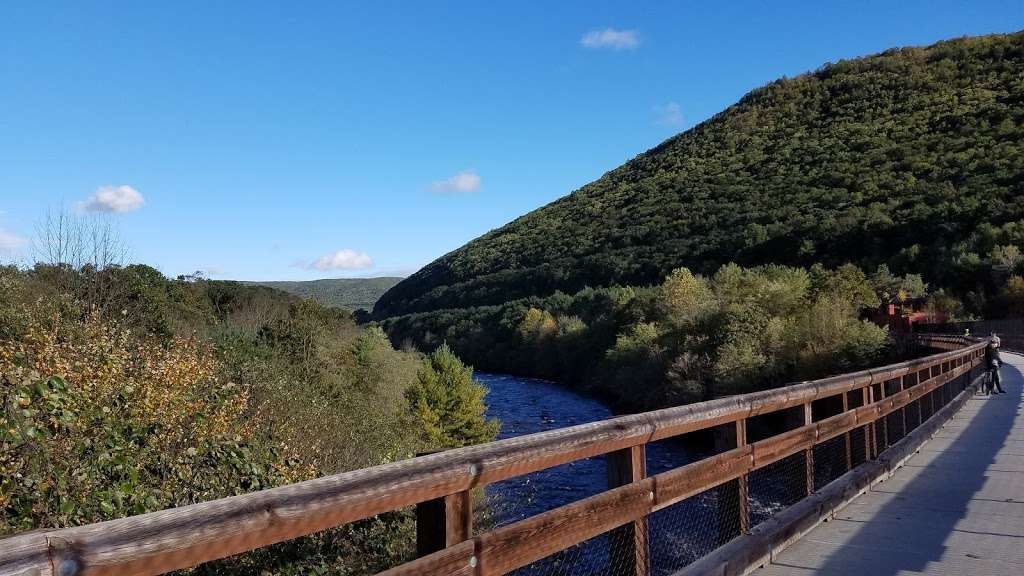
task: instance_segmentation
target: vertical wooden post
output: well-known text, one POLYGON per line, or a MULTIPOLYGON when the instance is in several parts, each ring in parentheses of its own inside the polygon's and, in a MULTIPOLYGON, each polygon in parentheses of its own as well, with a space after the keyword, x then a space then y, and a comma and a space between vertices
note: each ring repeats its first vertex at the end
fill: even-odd
MULTIPOLYGON (((874 457, 874 440, 875 422, 865 425, 865 462, 872 460, 874 457)), ((862 388, 862 400, 864 407, 873 403, 873 389, 870 384, 862 388)))
MULTIPOLYGON (((806 492, 809 497, 814 491, 814 453, 813 446, 804 450, 805 456, 806 492)), ((812 407, 812 403, 805 403, 803 406, 804 424, 805 426, 813 423, 812 407)))
MULTIPOLYGON (((749 479, 747 474, 743 474, 737 480, 739 487, 739 515, 740 531, 744 534, 748 533, 750 526, 749 503, 749 479)), ((736 447, 745 446, 747 443, 746 419, 741 419, 736 422, 736 447)))
MULTIPOLYGON (((846 464, 846 472, 850 471, 853 467, 852 462, 851 432, 846 432, 844 435, 844 441, 846 464)), ((844 392, 842 395, 842 408, 844 413, 849 410, 849 405, 848 392, 844 392)))
MULTIPOLYGON (((749 493, 748 476, 744 474, 735 480, 722 484, 718 489, 719 541, 722 545, 735 537, 749 532, 749 493)), ((715 446, 716 452, 722 452, 746 445, 746 419, 740 419, 733 423, 721 425, 715 429, 715 446)))
MULTIPOLYGON (((889 445, 888 425, 889 415, 881 417, 882 441, 879 446, 878 451, 880 452, 885 450, 889 445)), ((888 394, 887 388, 889 381, 883 381, 880 386, 880 390, 881 396, 880 400, 885 399, 888 394)))
MULTIPOLYGON (((627 560, 616 565, 621 571, 616 576, 647 576, 649 569, 648 519, 646 516, 635 521, 615 529, 609 533, 610 554, 623 549, 628 552, 622 556, 627 560)), ((608 487, 613 488, 639 481, 646 477, 646 465, 645 444, 608 453, 607 457, 608 487)))
POLYGON ((416 508, 417 542, 417 557, 421 557, 441 550, 472 538, 472 504, 469 490, 419 503, 416 508))
MULTIPOLYGON (((907 433, 907 410, 911 404, 909 403, 900 408, 901 426, 901 437, 905 437, 907 433)), ((907 374, 899 378, 900 386, 900 391, 906 390, 907 388, 906 384, 907 374)))
MULTIPOLYGON (((467 490, 416 504, 416 537, 417 557, 422 557, 472 538, 472 502, 471 493, 467 490)), ((418 453, 417 457, 439 452, 439 450, 418 453)))

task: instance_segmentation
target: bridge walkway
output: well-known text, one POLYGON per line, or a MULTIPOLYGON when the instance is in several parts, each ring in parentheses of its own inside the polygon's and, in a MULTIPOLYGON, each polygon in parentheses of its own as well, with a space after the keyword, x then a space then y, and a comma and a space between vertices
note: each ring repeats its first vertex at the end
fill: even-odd
POLYGON ((888 576, 918 574, 978 576, 1024 574, 1024 404, 1022 400, 1024 357, 1004 352, 1003 385, 1008 394, 990 396, 976 395, 890 479, 879 483, 781 553, 772 564, 753 572, 758 576, 823 574, 831 576, 888 576))

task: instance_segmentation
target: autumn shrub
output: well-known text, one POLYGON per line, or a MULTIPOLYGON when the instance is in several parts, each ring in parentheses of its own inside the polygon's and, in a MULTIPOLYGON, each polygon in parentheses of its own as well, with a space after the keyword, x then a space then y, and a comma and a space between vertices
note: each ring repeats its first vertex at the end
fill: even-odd
POLYGON ((252 442, 259 417, 249 411, 248 388, 218 379, 218 367, 212 348, 193 338, 175 337, 166 343, 136 338, 115 323, 102 320, 94 310, 77 317, 40 302, 24 312, 28 320, 19 338, 0 341, 0 391, 3 403, 0 418, 0 507, 4 510, 2 532, 10 533, 42 526, 57 527, 89 523, 247 492, 300 478, 304 470, 268 445, 252 442))

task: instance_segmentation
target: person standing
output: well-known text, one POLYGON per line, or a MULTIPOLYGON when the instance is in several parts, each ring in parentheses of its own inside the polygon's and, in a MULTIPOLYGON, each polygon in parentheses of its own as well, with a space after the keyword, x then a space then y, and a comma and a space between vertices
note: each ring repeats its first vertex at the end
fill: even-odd
POLYGON ((1001 380, 999 370, 1001 363, 998 350, 998 345, 994 340, 990 338, 986 350, 986 364, 989 374, 989 378, 985 388, 986 394, 997 393, 995 394, 1005 393, 1001 385, 1001 380))

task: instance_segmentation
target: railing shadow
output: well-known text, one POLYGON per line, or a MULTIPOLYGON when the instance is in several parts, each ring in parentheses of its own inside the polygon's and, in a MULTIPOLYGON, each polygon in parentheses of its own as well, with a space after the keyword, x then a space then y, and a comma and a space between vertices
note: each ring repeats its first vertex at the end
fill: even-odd
MULTIPOLYGON (((825 574, 870 574, 874 576, 887 576, 910 572, 922 572, 932 563, 942 560, 948 549, 947 542, 956 531, 967 534, 969 530, 957 530, 957 524, 966 516, 970 506, 984 499, 977 496, 985 487, 989 471, 1020 413, 1024 358, 1007 355, 1002 372, 1005 394, 987 399, 966 427, 945 449, 938 453, 910 480, 904 483, 899 474, 871 489, 873 493, 891 493, 885 504, 870 516, 861 520, 854 520, 848 511, 841 511, 833 522, 846 523, 850 526, 836 526, 830 533, 839 537, 814 542, 826 557, 822 563, 813 560, 804 566, 790 558, 781 558, 773 565, 793 567, 795 572, 803 573, 802 568, 825 574), (845 529, 856 530, 850 537, 845 529), (824 552, 835 545, 835 551, 824 552)), ((1003 544, 1015 549, 1024 543, 1024 536, 989 533, 985 536, 1008 538, 1003 544)), ((905 465, 909 467, 922 466, 923 451, 905 465)), ((805 538, 815 538, 814 531, 805 538)))

